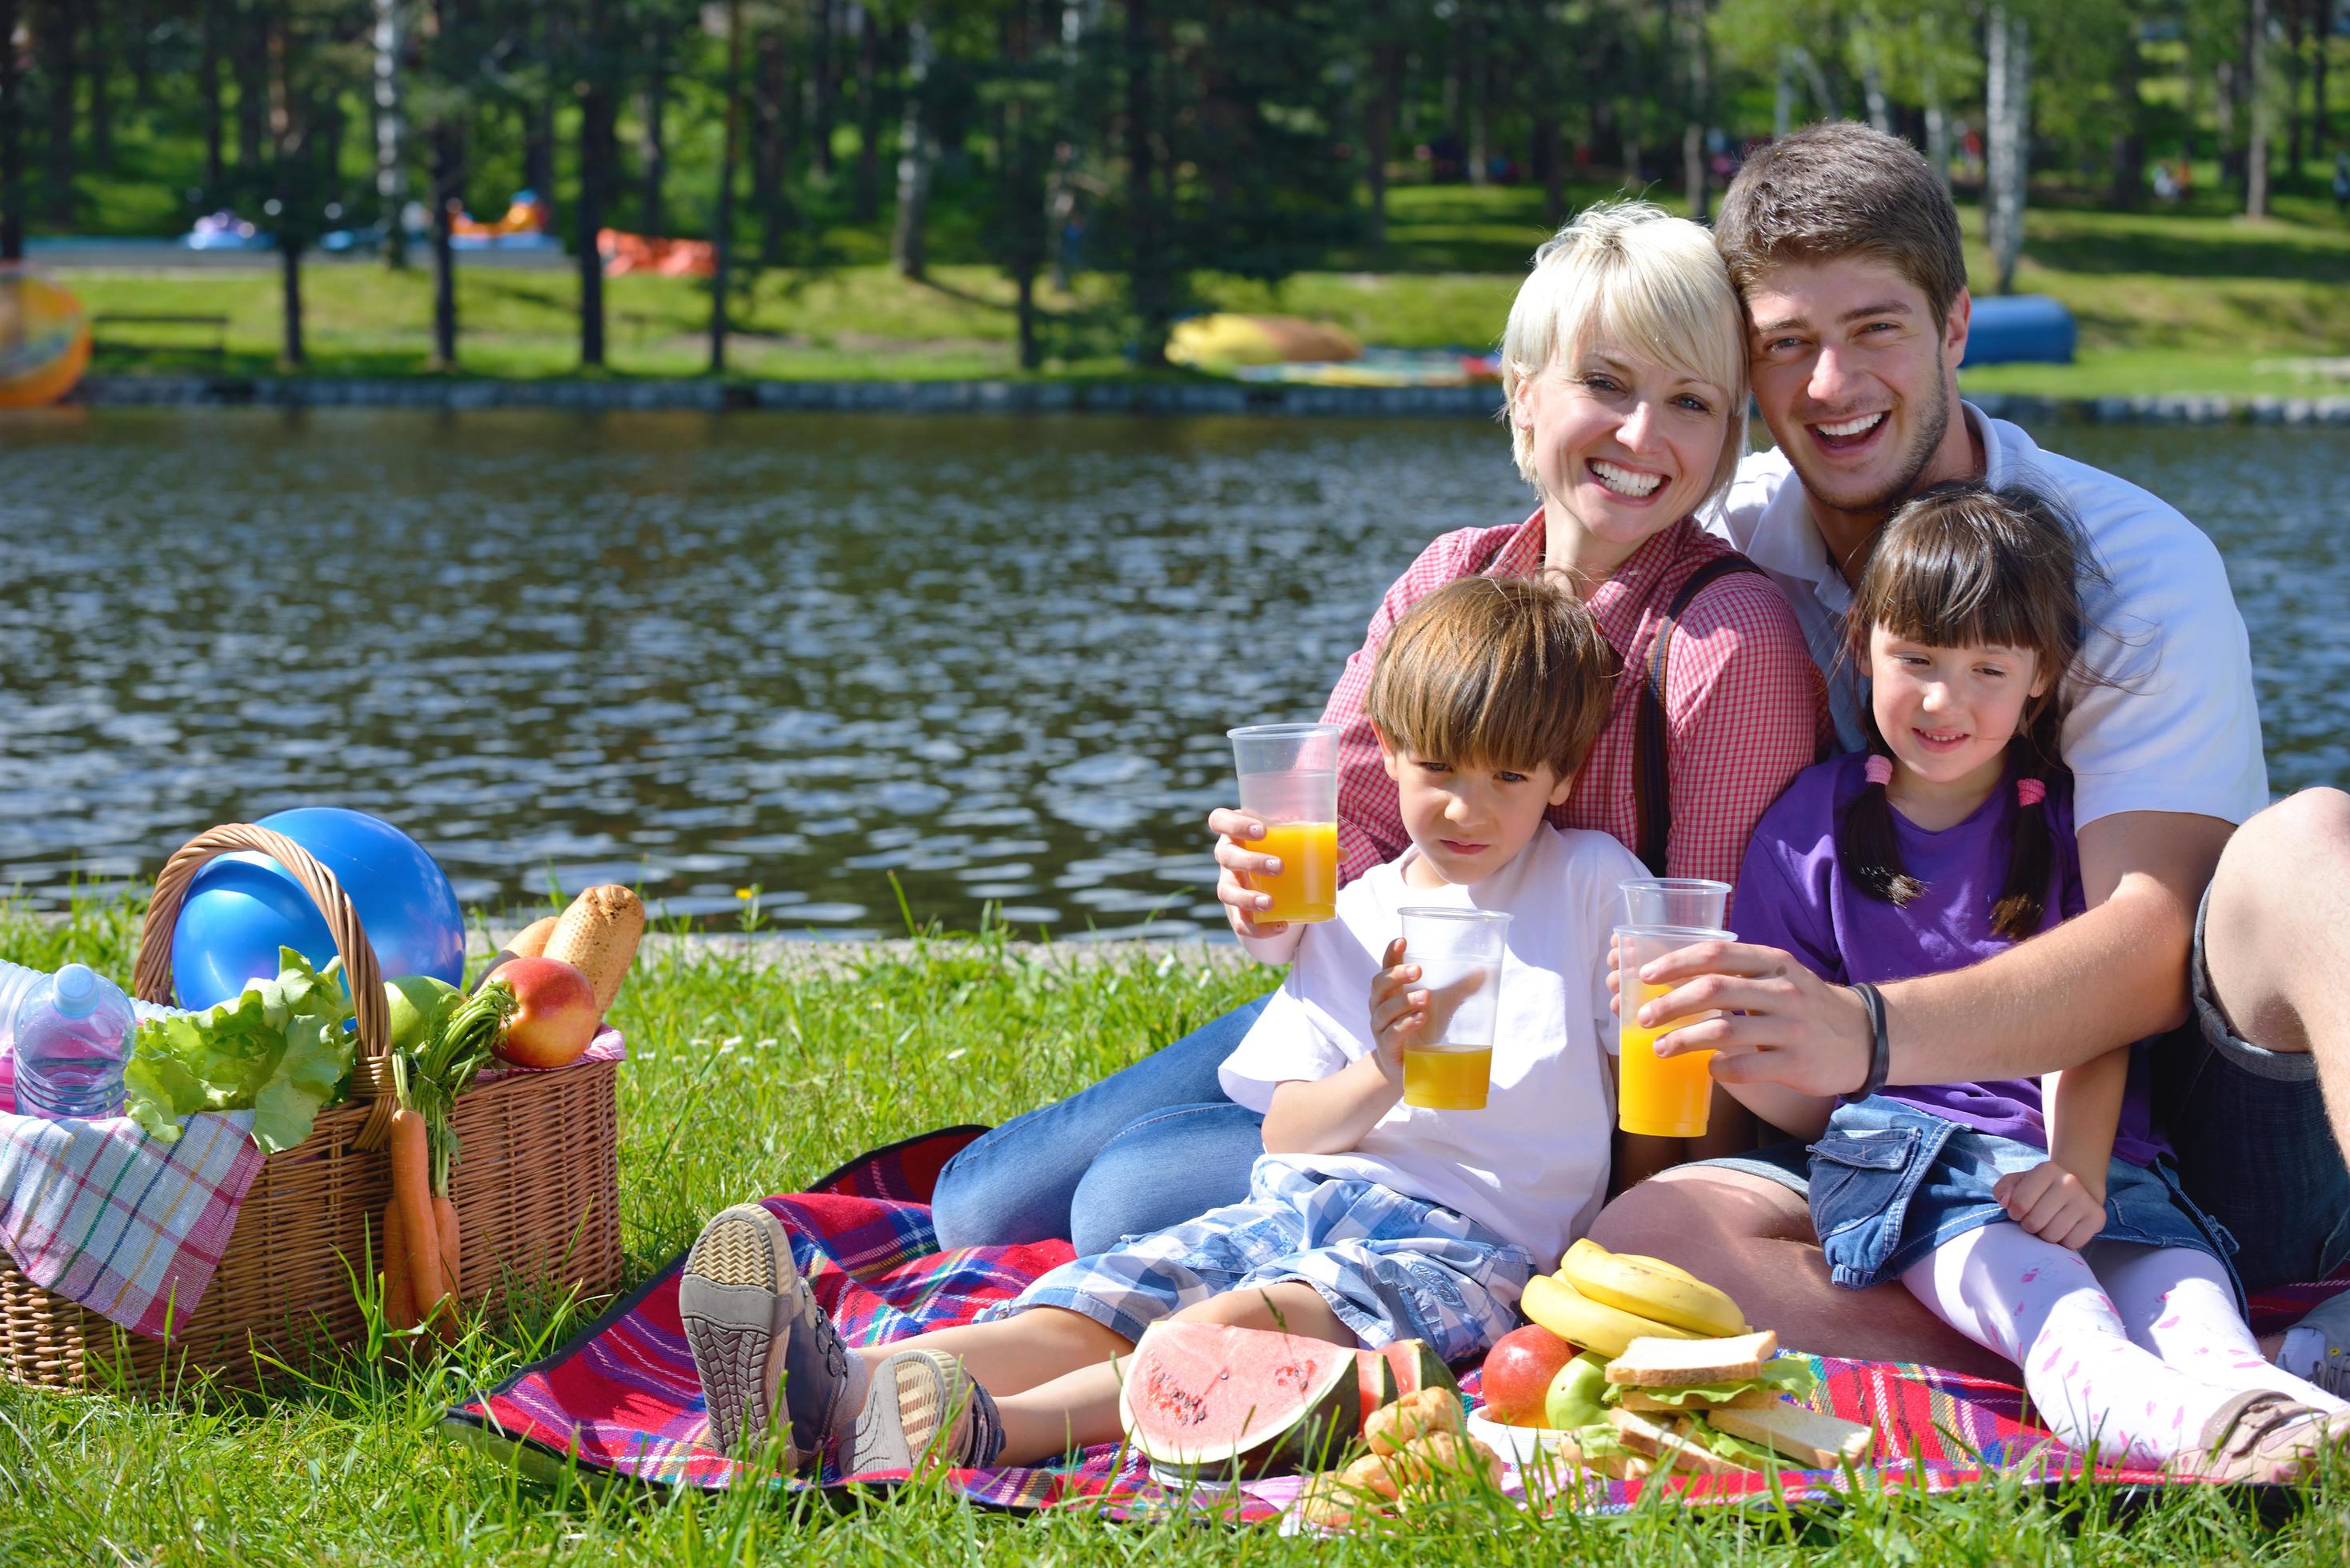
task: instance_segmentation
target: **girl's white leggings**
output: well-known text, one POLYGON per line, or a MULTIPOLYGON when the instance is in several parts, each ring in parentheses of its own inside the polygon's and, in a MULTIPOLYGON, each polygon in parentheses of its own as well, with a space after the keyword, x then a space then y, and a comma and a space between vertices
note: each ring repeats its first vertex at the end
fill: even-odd
POLYGON ((2206 1425, 2224 1401, 2250 1388, 2273 1388, 2322 1410, 2339 1411, 2350 1405, 2269 1364, 2235 1307, 2233 1291, 2220 1262, 2199 1251, 2100 1241, 2080 1253, 2042 1240, 2013 1222, 1995 1222, 1949 1242, 1903 1273, 1903 1283, 1939 1317, 1972 1340, 2017 1364, 2040 1418, 2070 1447, 2096 1446, 2106 1462, 2153 1466, 2201 1444, 2206 1425))

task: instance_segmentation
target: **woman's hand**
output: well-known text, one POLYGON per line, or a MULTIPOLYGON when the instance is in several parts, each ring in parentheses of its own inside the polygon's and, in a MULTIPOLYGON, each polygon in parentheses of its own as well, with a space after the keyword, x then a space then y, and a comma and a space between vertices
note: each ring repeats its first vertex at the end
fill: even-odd
POLYGON ((1867 1078, 1875 1038, 1865 1004, 1851 989, 1822 980, 1782 949, 1708 940, 1665 955, 1641 967, 1640 980, 1674 988, 1640 1006, 1637 1019, 1647 1027, 1717 1010, 1721 1014, 1662 1035, 1656 1044, 1659 1057, 1706 1050, 1719 1053, 1710 1065, 1712 1077, 1725 1085, 1777 1084, 1819 1097, 1858 1091, 1867 1078))
POLYGON ((2103 1191, 2094 1191, 2071 1171, 2052 1159, 2023 1171, 2008 1173, 1994 1183, 1993 1195, 2013 1220, 2037 1238, 2078 1251, 2105 1229, 2106 1214, 2103 1191))
POLYGON ((1235 936, 1244 940, 1277 936, 1289 929, 1286 922, 1259 921, 1257 915, 1272 907, 1272 896, 1249 885, 1243 878, 1251 875, 1268 877, 1278 874, 1282 865, 1277 857, 1248 848, 1247 845, 1265 836, 1263 822, 1237 809, 1217 808, 1208 816, 1209 830, 1218 836, 1213 856, 1220 868, 1216 888, 1217 899, 1225 909, 1228 924, 1235 936))
POLYGON ((1374 979, 1370 992, 1370 1018, 1377 1056, 1386 1072, 1400 1075, 1404 1048, 1419 1040, 1429 1022, 1430 992, 1412 988, 1422 978, 1420 966, 1404 961, 1406 944, 1402 937, 1392 940, 1383 953, 1381 969, 1374 979))

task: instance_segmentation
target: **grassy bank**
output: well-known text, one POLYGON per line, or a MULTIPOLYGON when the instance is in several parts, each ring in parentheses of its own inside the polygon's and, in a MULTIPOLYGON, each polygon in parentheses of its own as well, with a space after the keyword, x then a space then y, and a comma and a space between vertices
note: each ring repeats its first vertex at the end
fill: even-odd
MULTIPOLYGON (((2079 319, 2082 354, 2074 366, 1994 366, 1966 374, 1967 388, 2067 397, 2176 392, 2302 396, 2350 392, 2350 382, 2300 371, 2287 361, 2350 356, 2350 229, 2316 198, 2286 198, 2280 217, 2257 225, 2209 210, 2120 213, 2050 204, 2032 210, 2016 287, 2060 298, 2079 319)), ((1210 274, 1191 280, 1198 307, 1284 311, 1338 322, 1370 342, 1409 348, 1488 347, 1495 340, 1527 255, 1543 236, 1539 193, 1523 189, 1406 186, 1395 190, 1388 243, 1274 286, 1210 274)), ((762 272, 738 304, 730 369, 753 378, 943 379, 1016 374, 1012 286, 989 265, 949 259, 920 284, 902 279, 857 244, 841 243, 839 266, 762 272)), ((309 368, 319 374, 380 376, 423 372, 431 323, 430 274, 336 262, 305 270, 309 368)), ((459 269, 462 372, 491 377, 557 377, 577 372, 575 277, 567 270, 459 269)), ((272 271, 88 270, 68 275, 92 311, 227 315, 225 369, 248 374, 273 370, 280 343, 278 282, 272 271)), ((608 282, 609 373, 626 376, 697 376, 706 367, 707 289, 693 280, 630 276, 608 282)), ((1070 294, 1041 290, 1047 375, 1127 375, 1132 327, 1111 275, 1080 273, 1070 294)), ((205 331, 123 324, 102 327, 101 370, 211 368, 205 331)), ((1963 206, 1974 278, 1991 276, 1975 207, 1963 206)))
MULTIPOLYGON (((2090 1490, 2054 1502, 1995 1489, 1962 1497, 1859 1499, 1842 1514, 1798 1521, 1648 1510, 1625 1519, 1529 1521, 1512 1513, 1432 1518, 1409 1536, 1315 1542, 1181 1526, 1107 1526, 1081 1513, 1032 1520, 986 1515, 931 1491, 836 1510, 753 1495, 657 1497, 539 1485, 442 1436, 441 1407, 560 1341, 578 1319, 546 1314, 473 1336, 420 1369, 348 1363, 317 1383, 261 1398, 189 1399, 170 1407, 0 1388, 0 1563, 30 1563, 700 1564, 734 1562, 1263 1563, 1594 1563, 1641 1568, 1731 1559, 1792 1565, 1820 1560, 1929 1564, 2021 1562, 2336 1563, 2350 1556, 2350 1477, 2312 1490, 2305 1510, 2275 1529, 2215 1494, 2180 1490, 2127 1521, 2090 1490)), ((709 1210, 740 1199, 800 1185, 857 1151, 931 1126, 1004 1117, 1091 1080, 1261 990, 1262 971, 1123 949, 1080 960, 1070 948, 1027 953, 980 938, 935 941, 828 963, 771 967, 726 950, 663 949, 639 971, 615 1010, 634 1053, 621 1077, 623 1235, 632 1282, 683 1247, 709 1210)), ((45 967, 76 957, 125 975, 137 921, 129 909, 88 909, 60 926, 0 911, 0 955, 45 967)))

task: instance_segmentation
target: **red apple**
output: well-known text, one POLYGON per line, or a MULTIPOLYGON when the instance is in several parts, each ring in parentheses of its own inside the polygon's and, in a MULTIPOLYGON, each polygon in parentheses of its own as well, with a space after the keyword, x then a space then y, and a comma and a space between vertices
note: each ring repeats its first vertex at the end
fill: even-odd
POLYGON ((1575 1347, 1546 1328, 1530 1324, 1506 1334, 1495 1342, 1482 1366, 1482 1395, 1488 1417, 1505 1425, 1534 1427, 1542 1426, 1549 1386, 1560 1369, 1577 1354, 1575 1347))
POLYGON ((516 957, 496 967, 494 978, 513 989, 518 1003, 497 1050, 497 1055, 516 1065, 536 1068, 560 1067, 577 1058, 590 1044, 599 1022, 593 985, 579 969, 565 961, 543 957, 516 957))

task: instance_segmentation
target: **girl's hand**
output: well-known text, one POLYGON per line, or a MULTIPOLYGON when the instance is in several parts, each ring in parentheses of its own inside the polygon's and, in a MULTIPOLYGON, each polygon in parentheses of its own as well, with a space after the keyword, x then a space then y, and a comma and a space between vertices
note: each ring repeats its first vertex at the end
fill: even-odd
POLYGON ((1994 1195, 2012 1220, 2041 1239, 2077 1251, 2103 1231, 2106 1220, 2103 1192, 2094 1192, 2074 1174, 2052 1159, 2031 1168, 2002 1177, 1994 1187, 1994 1195))
POLYGON ((1272 907, 1272 896, 1246 884, 1243 876, 1272 877, 1281 869, 1279 858, 1244 847, 1265 836, 1263 824, 1236 809, 1218 808, 1208 816, 1208 829, 1218 836, 1214 855, 1219 869, 1215 896, 1224 907, 1229 926, 1236 937, 1245 940, 1276 936, 1289 929, 1286 922, 1260 921, 1255 916, 1272 907))
POLYGON ((1656 1052, 1664 1058, 1700 1049, 1719 1052, 1709 1066, 1714 1080, 1728 1085, 1778 1084, 1814 1096, 1856 1092, 1867 1078, 1874 1037, 1864 1002, 1851 989, 1821 980, 1789 952, 1758 944, 1705 940, 1667 954, 1643 966, 1641 980, 1676 988, 1642 1004, 1638 1020, 1648 1027, 1714 1011, 1721 1014, 1674 1031, 1659 1038, 1656 1052))
POLYGON ((1422 978, 1419 965, 1403 962, 1406 943, 1400 936, 1391 940, 1383 953, 1383 967, 1374 980, 1370 994, 1370 1018, 1378 1059, 1390 1074, 1400 1074, 1404 1047, 1418 1041, 1429 1022, 1429 992, 1412 988, 1422 978))

